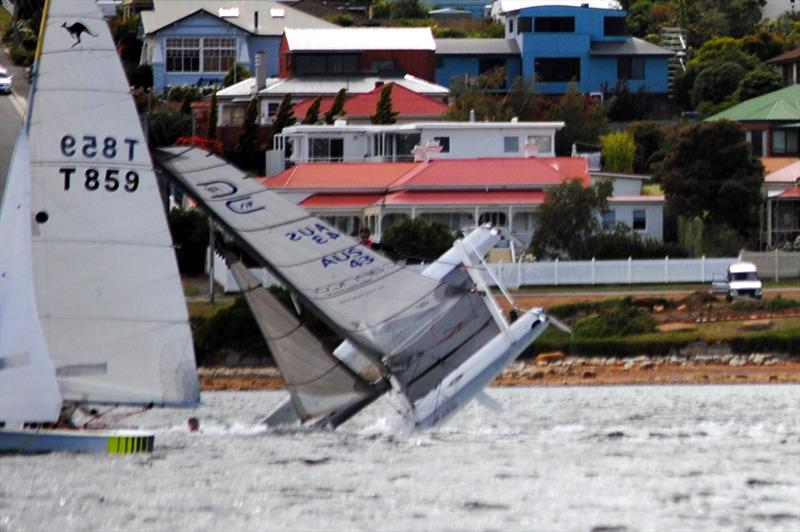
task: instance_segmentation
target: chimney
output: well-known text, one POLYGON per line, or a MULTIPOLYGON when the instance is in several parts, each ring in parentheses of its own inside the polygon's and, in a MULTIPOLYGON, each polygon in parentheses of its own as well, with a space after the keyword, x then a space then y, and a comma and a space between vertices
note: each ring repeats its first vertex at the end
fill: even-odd
POLYGON ((265 52, 257 52, 255 55, 255 71, 256 91, 260 91, 266 87, 266 71, 265 52))
POLYGON ((258 34, 259 26, 259 13, 256 9, 256 11, 254 11, 254 32, 258 34))

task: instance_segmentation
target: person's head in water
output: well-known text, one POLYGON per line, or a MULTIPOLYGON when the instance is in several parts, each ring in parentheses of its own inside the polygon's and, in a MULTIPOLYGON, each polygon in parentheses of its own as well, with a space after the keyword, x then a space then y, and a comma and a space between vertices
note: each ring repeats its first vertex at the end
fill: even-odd
POLYGON ((199 430, 199 422, 198 418, 194 417, 190 417, 187 421, 188 430, 191 432, 195 432, 199 430))

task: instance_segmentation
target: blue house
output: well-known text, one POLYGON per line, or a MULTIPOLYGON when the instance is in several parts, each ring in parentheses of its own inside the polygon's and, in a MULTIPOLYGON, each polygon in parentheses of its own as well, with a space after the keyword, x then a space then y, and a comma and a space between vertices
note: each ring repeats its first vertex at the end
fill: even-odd
MULTIPOLYGON (((619 8, 616 2, 605 0, 499 0, 494 6, 494 16, 505 24, 505 49, 510 53, 518 49, 519 65, 506 60, 507 70, 517 72, 527 79, 535 78, 537 90, 544 94, 565 94, 569 82, 574 80, 582 93, 598 93, 607 88, 613 91, 619 81, 625 81, 631 93, 642 89, 654 94, 666 94, 668 90, 668 60, 673 55, 672 51, 627 35, 626 12, 619 8)), ((444 45, 445 40, 437 40, 437 83, 447 86, 461 69, 470 68, 469 73, 476 74, 474 64, 469 65, 467 59, 451 52, 456 45, 444 45)), ((479 43, 475 43, 472 61, 499 64, 499 45, 481 52, 479 43)), ((461 41, 457 46, 467 49, 469 45, 461 41)))
POLYGON ((521 66, 520 51, 515 40, 511 39, 436 39, 436 83, 440 85, 454 88, 462 84, 468 84, 477 77, 499 67, 504 68, 506 73, 505 84, 499 88, 499 92, 506 92, 516 78, 521 75, 521 66))
POLYGON ((144 46, 140 63, 152 65, 154 88, 159 91, 174 85, 190 85, 213 84, 220 82, 236 61, 254 71, 257 52, 264 52, 267 76, 279 76, 279 48, 284 28, 333 28, 337 26, 273 0, 153 0, 153 10, 141 12, 144 46))

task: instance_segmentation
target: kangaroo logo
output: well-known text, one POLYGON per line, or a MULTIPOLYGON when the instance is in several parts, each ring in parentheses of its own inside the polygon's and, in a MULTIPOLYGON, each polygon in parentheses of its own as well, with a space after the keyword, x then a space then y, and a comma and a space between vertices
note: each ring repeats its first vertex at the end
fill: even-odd
POLYGON ((90 31, 84 24, 80 22, 76 22, 68 26, 65 21, 62 25, 76 41, 72 46, 73 47, 81 43, 81 35, 85 33, 93 37, 99 36, 90 31))

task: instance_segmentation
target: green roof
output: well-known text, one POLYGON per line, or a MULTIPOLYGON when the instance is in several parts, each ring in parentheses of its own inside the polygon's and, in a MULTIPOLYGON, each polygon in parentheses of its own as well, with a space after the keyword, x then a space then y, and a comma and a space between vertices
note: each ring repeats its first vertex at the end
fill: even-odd
POLYGON ((708 118, 707 121, 726 119, 734 121, 766 121, 770 120, 779 121, 792 120, 796 121, 800 120, 800 85, 794 84, 779 90, 750 99, 708 118))

